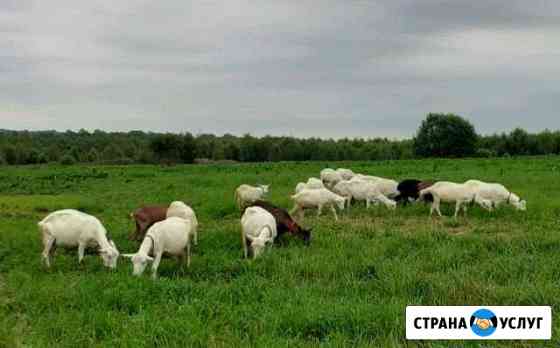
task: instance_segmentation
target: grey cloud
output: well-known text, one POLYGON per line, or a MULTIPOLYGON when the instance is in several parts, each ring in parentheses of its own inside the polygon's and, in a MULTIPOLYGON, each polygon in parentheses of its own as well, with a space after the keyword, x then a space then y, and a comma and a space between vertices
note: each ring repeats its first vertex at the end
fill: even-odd
POLYGON ((554 79, 559 73, 557 36, 560 32, 560 2, 540 1, 529 4, 523 1, 490 0, 482 2, 425 0, 371 1, 264 1, 234 0, 226 2, 150 1, 87 2, 63 1, 10 1, 0 3, 0 128, 31 128, 128 130, 133 129, 227 133, 243 133, 326 137, 367 136, 407 137, 412 135, 425 114, 432 111, 455 112, 468 117, 483 134, 521 126, 531 130, 560 127, 560 119, 555 114, 560 88, 554 79))

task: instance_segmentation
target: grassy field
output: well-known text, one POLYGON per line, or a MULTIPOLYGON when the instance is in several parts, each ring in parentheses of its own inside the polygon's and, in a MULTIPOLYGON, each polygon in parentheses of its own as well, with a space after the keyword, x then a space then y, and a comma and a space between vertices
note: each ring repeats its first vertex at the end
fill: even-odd
MULTIPOLYGON (((180 166, 163 168, 154 166, 108 167, 2 167, 0 173, 0 346, 66 347, 89 346, 123 347, 184 346, 327 346, 360 345, 376 347, 432 347, 457 346, 478 347, 480 343, 446 342, 423 343, 405 341, 404 313, 406 305, 551 305, 553 309, 553 340, 549 342, 488 342, 484 346, 559 346, 560 262, 560 157, 543 158, 374 162, 362 163, 292 163, 220 166, 180 166), (320 218, 310 213, 303 225, 315 228, 311 248, 290 237, 256 261, 241 260, 239 215, 234 206, 233 191, 240 183, 270 183, 270 201, 291 209, 290 193, 297 182, 314 175, 326 166, 345 166, 359 172, 399 179, 417 178, 459 181, 474 178, 503 183, 527 201, 528 212, 518 212, 507 206, 491 214, 476 207, 470 208, 467 219, 428 219, 428 206, 416 205, 390 212, 380 206, 367 210, 362 206, 341 214, 337 224, 327 212, 320 218), (40 262, 41 245, 36 223, 50 211, 63 208, 77 208, 100 217, 122 252, 136 252, 137 246, 125 238, 134 227, 127 214, 144 203, 167 203, 178 198, 194 206, 200 221, 200 242, 194 253, 192 267, 182 274, 171 259, 162 261, 159 280, 131 277, 131 262, 122 258, 115 273, 104 269, 98 256, 87 256, 83 265, 77 264, 77 252, 57 250, 53 268, 47 272, 40 262)), ((443 212, 449 216, 453 207, 447 206, 443 212)))

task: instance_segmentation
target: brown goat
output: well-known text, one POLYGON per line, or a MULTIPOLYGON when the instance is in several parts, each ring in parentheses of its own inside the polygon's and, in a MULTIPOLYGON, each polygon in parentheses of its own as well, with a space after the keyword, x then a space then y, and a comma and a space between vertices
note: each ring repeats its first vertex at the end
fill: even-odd
POLYGON ((144 238, 147 231, 154 223, 165 220, 167 212, 169 206, 159 205, 152 206, 146 206, 139 208, 129 215, 135 220, 136 230, 129 235, 130 240, 142 241, 144 238))
POLYGON ((309 245, 311 238, 311 229, 308 230, 303 228, 297 224, 286 210, 276 206, 268 202, 260 200, 258 200, 251 204, 251 206, 257 206, 262 208, 266 210, 273 215, 277 223, 277 237, 275 241, 280 237, 287 232, 293 235, 298 236, 304 240, 305 244, 309 245))

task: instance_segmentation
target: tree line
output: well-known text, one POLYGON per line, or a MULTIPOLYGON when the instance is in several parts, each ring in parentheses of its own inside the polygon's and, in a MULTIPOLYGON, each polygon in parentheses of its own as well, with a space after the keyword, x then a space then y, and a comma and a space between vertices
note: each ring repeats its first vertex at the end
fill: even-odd
POLYGON ((507 133, 483 136, 477 135, 475 129, 467 120, 452 114, 429 114, 420 126, 413 139, 395 140, 384 138, 363 139, 359 138, 330 139, 310 138, 304 139, 282 136, 255 137, 247 134, 243 136, 202 134, 195 136, 189 133, 177 134, 165 134, 139 131, 123 132, 106 132, 98 130, 91 132, 85 130, 60 132, 54 131, 22 131, 0 130, 0 164, 9 165, 51 163, 73 164, 79 163, 126 164, 175 163, 192 163, 196 161, 232 161, 247 162, 306 161, 327 160, 331 161, 348 160, 389 160, 431 157, 487 157, 533 155, 560 154, 560 132, 546 130, 539 133, 529 133, 519 128, 507 133))

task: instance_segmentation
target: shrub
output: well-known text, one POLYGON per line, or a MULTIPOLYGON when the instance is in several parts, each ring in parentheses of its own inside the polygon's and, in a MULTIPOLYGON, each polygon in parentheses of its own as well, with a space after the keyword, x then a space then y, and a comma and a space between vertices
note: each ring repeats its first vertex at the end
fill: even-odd
POLYGON ((72 165, 76 163, 76 161, 74 157, 70 154, 66 154, 61 158, 60 163, 63 165, 72 165))
POLYGON ((476 157, 485 158, 490 158, 497 157, 497 155, 496 151, 484 148, 479 148, 481 149, 477 149, 476 153, 476 157))
POLYGON ((420 157, 464 157, 471 156, 475 154, 478 137, 472 124, 466 120, 456 115, 450 114, 434 114, 430 113, 422 123, 414 140, 414 146, 416 154, 420 157))

